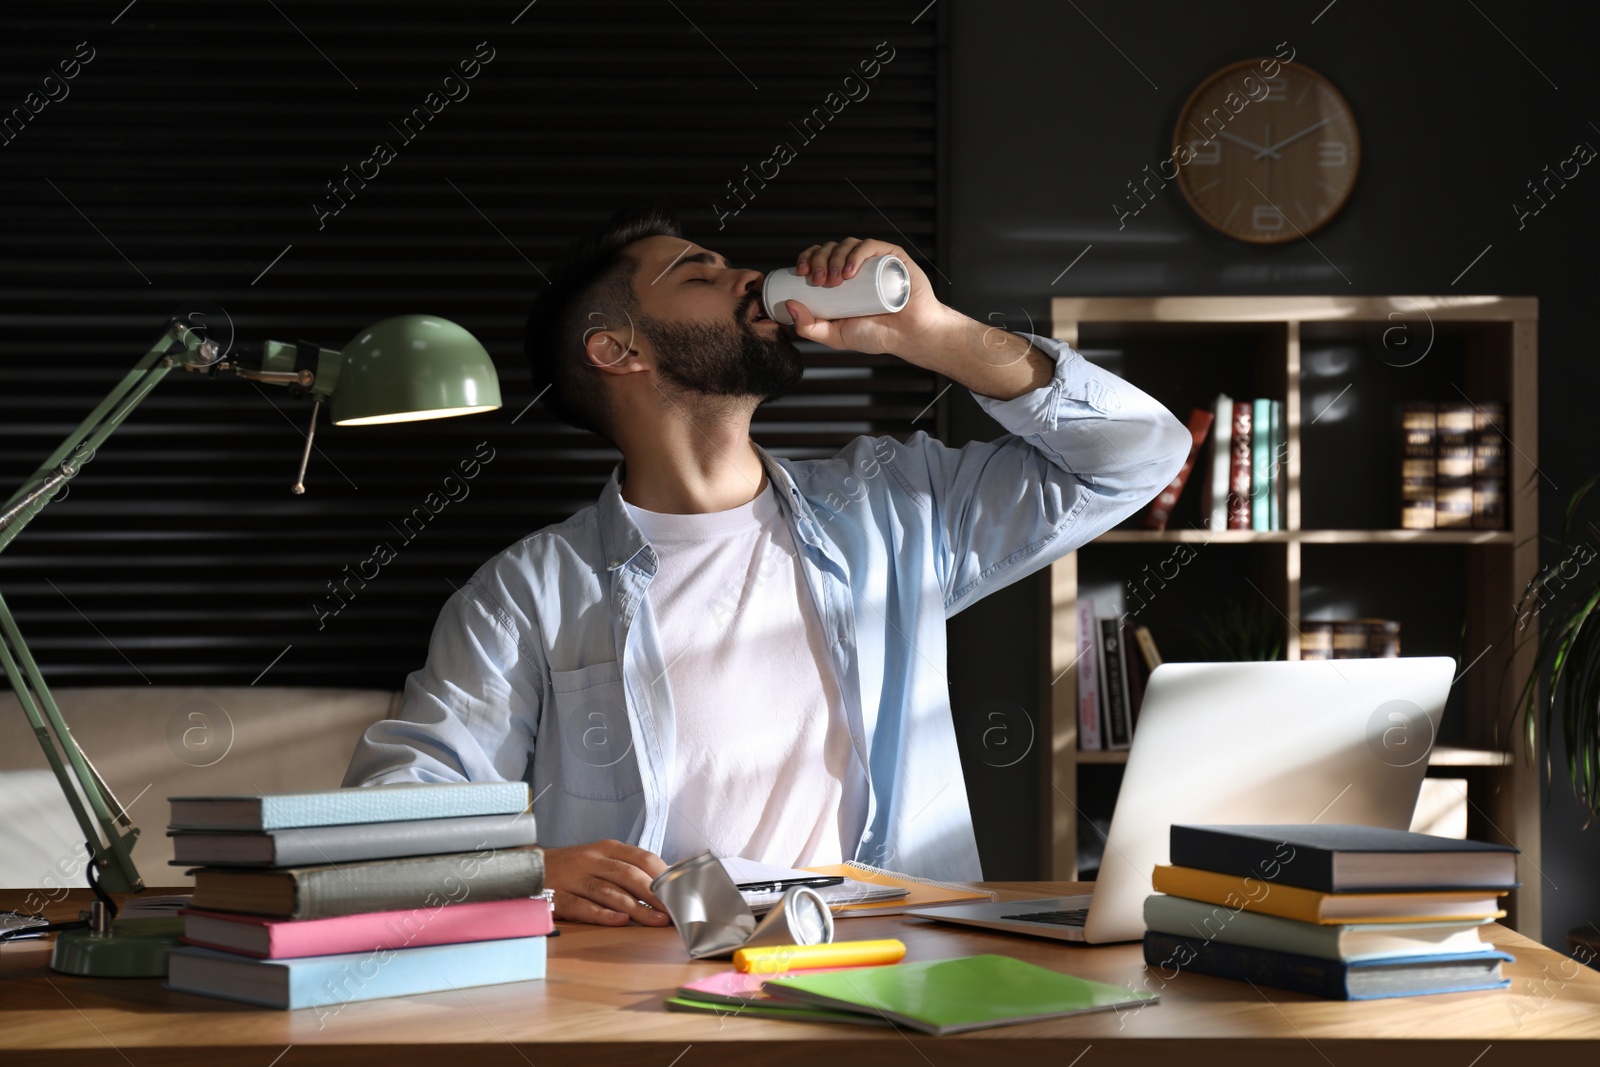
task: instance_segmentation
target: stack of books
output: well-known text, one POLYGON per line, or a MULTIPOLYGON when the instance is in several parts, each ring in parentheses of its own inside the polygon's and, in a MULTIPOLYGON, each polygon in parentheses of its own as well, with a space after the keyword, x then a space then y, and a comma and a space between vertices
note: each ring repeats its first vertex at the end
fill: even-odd
POLYGON ((1301 660, 1357 659, 1364 658, 1396 658, 1400 656, 1400 623, 1395 620, 1372 618, 1363 619, 1307 620, 1302 621, 1299 638, 1301 660))
POLYGON ((1330 825, 1173 825, 1171 832, 1171 865, 1156 866, 1152 882, 1157 891, 1145 901, 1144 957, 1149 966, 1242 980, 1327 998, 1355 1000, 1506 987, 1500 965, 1513 959, 1479 937, 1481 927, 1504 914, 1497 899, 1514 886, 1516 848, 1373 827, 1330 825))
POLYGON ((192 905, 184 911, 186 944, 169 954, 168 988, 286 1009, 339 1006, 349 1002, 544 978, 547 936, 555 931, 525 782, 393 785, 303 794, 170 798, 175 865, 197 865, 192 905))
POLYGON ((1401 527, 1408 529, 1458 528, 1507 529, 1506 436, 1506 410, 1504 402, 1462 402, 1409 402, 1402 410, 1401 527))
MULTIPOLYGON (((1079 653, 1077 657, 1078 745, 1084 751, 1129 749, 1150 674, 1163 661, 1150 630, 1142 625, 1131 625, 1122 618, 1100 618, 1095 600, 1082 596, 1077 600, 1079 653)), ((1127 586, 1134 597, 1140 595, 1130 580, 1127 586)))
POLYGON ((1203 482, 1202 512, 1209 530, 1284 530, 1283 469, 1286 458, 1285 428, 1281 401, 1268 399, 1236 400, 1222 393, 1216 399, 1211 428, 1212 447, 1210 468, 1203 482))
POLYGON ((1192 409, 1188 422, 1192 445, 1189 457, 1171 483, 1154 500, 1143 517, 1144 529, 1165 530, 1175 507, 1200 460, 1201 449, 1208 437, 1211 442, 1209 463, 1201 465, 1202 521, 1207 529, 1272 531, 1284 529, 1283 467, 1286 459, 1285 426, 1281 401, 1264 398, 1237 401, 1225 394, 1219 394, 1212 410, 1192 409))

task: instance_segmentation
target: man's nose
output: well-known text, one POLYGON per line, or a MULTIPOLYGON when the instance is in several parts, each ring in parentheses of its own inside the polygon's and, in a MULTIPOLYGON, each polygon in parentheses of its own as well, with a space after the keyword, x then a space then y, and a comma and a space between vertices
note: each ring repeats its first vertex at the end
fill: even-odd
POLYGON ((743 269, 738 272, 741 276, 738 281, 738 292, 743 296, 754 290, 759 290, 764 282, 764 272, 752 269, 743 269))

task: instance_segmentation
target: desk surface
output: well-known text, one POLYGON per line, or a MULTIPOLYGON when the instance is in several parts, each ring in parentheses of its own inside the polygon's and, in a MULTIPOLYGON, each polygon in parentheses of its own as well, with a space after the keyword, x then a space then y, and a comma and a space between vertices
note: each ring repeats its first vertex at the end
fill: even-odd
MULTIPOLYGON (((1504 1064, 1595 1063, 1600 1051, 1600 974, 1497 924, 1488 938, 1518 959, 1505 967, 1510 989, 1351 1003, 1321 1000, 1280 990, 1187 973, 1168 978, 1144 967, 1139 945, 1079 946, 899 916, 839 920, 839 939, 899 937, 912 961, 996 952, 1092 979, 1158 991, 1161 1002, 1121 1014, 1103 1013, 935 1038, 893 1029, 666 1012, 662 999, 684 982, 730 967, 729 961, 689 961, 675 929, 564 923, 550 945, 546 980, 344 1005, 340 1010, 281 1012, 166 990, 158 980, 84 979, 48 971, 49 942, 24 943, 0 948, 0 1063, 64 1063, 136 1065, 247 1063, 258 1067, 372 1063, 633 1067, 775 1064, 816 1066, 818 1053, 862 1063, 946 1067, 969 1064, 1068 1066, 1090 1048, 1083 1065, 1209 1063, 1377 1067, 1386 1064, 1498 1067, 1504 1064), (1511 1043, 1536 1039, 1538 1049, 1512 1049, 1511 1043)), ((1008 899, 1088 891, 1084 883, 982 883, 1008 899)), ((72 918, 89 894, 77 891, 45 912, 55 918, 72 918)), ((0 891, 0 911, 23 906, 26 891, 0 891)))

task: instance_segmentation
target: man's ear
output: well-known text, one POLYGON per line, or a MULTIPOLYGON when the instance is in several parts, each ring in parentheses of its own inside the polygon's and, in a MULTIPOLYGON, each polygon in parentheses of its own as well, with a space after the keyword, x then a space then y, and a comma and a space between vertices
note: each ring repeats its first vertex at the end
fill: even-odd
POLYGON ((630 319, 618 327, 601 321, 608 317, 594 311, 590 316, 591 324, 584 332, 583 339, 585 359, 595 368, 612 373, 630 373, 644 370, 645 366, 639 358, 641 354, 637 346, 639 339, 630 319))

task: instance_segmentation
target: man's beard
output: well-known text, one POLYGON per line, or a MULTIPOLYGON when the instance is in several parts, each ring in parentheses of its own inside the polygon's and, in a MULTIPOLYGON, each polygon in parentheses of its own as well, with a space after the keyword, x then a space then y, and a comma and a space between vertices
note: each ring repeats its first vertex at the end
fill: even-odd
POLYGON ((750 397, 764 402, 786 394, 799 383, 804 373, 800 354, 780 323, 774 337, 758 332, 748 317, 748 302, 741 307, 732 323, 672 323, 641 314, 638 327, 657 352, 659 372, 664 381, 678 388, 712 397, 750 397))

